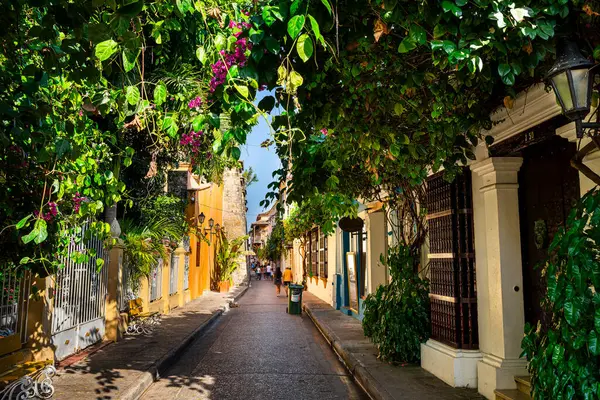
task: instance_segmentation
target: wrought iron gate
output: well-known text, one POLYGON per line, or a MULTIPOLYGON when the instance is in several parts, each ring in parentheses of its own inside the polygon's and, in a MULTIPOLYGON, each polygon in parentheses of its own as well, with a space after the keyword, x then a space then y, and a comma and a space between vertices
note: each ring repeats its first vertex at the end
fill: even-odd
POLYGON ((21 345, 27 342, 27 316, 31 284, 30 281, 30 273, 8 267, 4 267, 0 273, 0 336, 1 344, 0 355, 6 354, 19 349, 21 345))
POLYGON ((470 349, 478 349, 478 336, 474 250, 471 177, 470 171, 466 170, 451 183, 445 181, 442 174, 437 174, 430 177, 427 184, 427 207, 429 227, 430 259, 430 289, 432 338, 457 348, 470 349))
POLYGON ((51 328, 53 344, 56 348, 55 354, 57 359, 61 359, 101 340, 104 335, 104 329, 105 303, 107 291, 108 269, 108 254, 104 250, 102 241, 95 238, 84 240, 87 224, 82 230, 79 243, 72 239, 69 248, 69 256, 61 260, 66 266, 56 274, 51 328), (80 264, 74 263, 70 257, 72 253, 86 249, 92 249, 96 250, 96 257, 105 259, 105 267, 98 272, 95 259, 91 256, 90 261, 80 264))

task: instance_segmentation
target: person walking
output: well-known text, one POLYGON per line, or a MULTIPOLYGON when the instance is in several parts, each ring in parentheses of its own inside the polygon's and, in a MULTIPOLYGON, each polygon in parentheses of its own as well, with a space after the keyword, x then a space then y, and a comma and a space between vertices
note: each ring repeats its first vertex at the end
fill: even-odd
POLYGON ((286 297, 289 296, 289 285, 292 283, 293 277, 292 271, 290 266, 287 266, 283 273, 283 284, 285 288, 286 293, 286 297))
POLYGON ((270 263, 266 265, 266 279, 268 280, 272 280, 272 267, 270 263))
POLYGON ((274 283, 276 287, 276 294, 278 298, 279 296, 281 291, 282 277, 282 273, 280 267, 276 267, 276 269, 274 275, 274 283))
POLYGON ((260 264, 259 264, 256 269, 257 279, 257 280, 261 280, 262 278, 262 268, 260 264))

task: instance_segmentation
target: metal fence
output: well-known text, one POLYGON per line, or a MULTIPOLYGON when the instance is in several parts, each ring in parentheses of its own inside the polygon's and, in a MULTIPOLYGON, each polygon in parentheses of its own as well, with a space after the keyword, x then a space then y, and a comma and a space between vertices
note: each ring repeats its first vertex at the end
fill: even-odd
POLYGON ((19 271, 15 269, 6 267, 4 270, 0 271, 0 338, 19 335, 22 344, 27 343, 27 315, 30 291, 30 273, 19 271))
POLYGON ((150 301, 154 301, 161 298, 162 294, 162 278, 163 260, 159 259, 157 264, 151 273, 150 280, 150 301))
POLYGON ((170 282, 169 280, 170 288, 170 295, 176 294, 178 291, 178 274, 179 260, 179 256, 174 253, 176 252, 173 252, 171 256, 170 271, 170 282))
POLYGON ((184 271, 183 286, 183 290, 188 290, 189 288, 189 261, 190 257, 187 253, 184 258, 184 271))
POLYGON ((56 284, 54 298, 54 306, 52 316, 52 334, 75 328, 82 324, 104 317, 105 311, 105 301, 107 290, 108 268, 108 254, 104 250, 102 241, 96 238, 84 240, 87 228, 85 224, 80 235, 81 239, 78 244, 73 238, 68 249, 68 256, 61 259, 65 266, 56 273, 56 284), (73 263, 71 255, 76 252, 82 252, 88 249, 94 249, 98 258, 103 258, 106 266, 98 272, 95 258, 91 256, 88 262, 79 264, 73 263))

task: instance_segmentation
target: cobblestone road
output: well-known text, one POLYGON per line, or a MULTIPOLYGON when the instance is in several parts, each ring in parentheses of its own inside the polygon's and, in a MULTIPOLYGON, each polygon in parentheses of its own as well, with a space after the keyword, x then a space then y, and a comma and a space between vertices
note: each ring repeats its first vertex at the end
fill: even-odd
POLYGON ((160 380, 154 383, 142 397, 143 400, 190 399, 224 400, 229 399, 368 399, 349 375, 306 314, 301 316, 288 315, 286 311, 287 299, 283 293, 278 299, 275 294, 275 289, 271 281, 252 281, 252 286, 240 301, 238 308, 234 308, 225 314, 202 336, 195 340, 182 357, 160 380))

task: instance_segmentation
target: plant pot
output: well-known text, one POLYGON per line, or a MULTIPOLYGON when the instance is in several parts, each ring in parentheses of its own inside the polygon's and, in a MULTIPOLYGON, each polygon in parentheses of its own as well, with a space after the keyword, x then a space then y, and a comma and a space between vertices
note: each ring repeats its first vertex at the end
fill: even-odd
POLYGON ((228 281, 222 281, 220 282, 219 283, 219 291, 220 293, 224 293, 229 292, 230 284, 230 282, 228 281))

